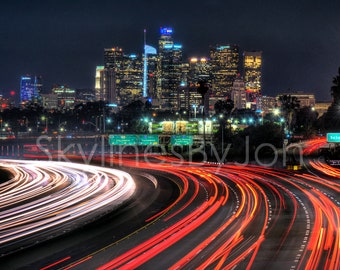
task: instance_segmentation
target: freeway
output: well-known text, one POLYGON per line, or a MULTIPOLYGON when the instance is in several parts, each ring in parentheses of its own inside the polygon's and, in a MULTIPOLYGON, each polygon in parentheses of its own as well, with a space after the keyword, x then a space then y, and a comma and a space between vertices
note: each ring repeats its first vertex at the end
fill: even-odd
POLYGON ((107 165, 118 166, 132 175, 136 184, 136 189, 129 205, 118 209, 82 229, 50 241, 20 252, 20 260, 15 260, 13 256, 4 256, 2 264, 10 269, 28 266, 35 269, 208 269, 340 269, 340 222, 339 197, 340 191, 339 170, 327 168, 330 175, 320 171, 325 164, 311 160, 307 164, 310 171, 294 172, 257 166, 233 164, 191 163, 177 158, 165 156, 152 156, 118 155, 107 157, 107 165))

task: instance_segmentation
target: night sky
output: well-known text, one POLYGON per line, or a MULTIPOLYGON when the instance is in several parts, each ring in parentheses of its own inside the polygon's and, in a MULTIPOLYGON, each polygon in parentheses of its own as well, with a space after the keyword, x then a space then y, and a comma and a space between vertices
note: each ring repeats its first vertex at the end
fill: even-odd
POLYGON ((126 0, 120 1, 110 0, 61 0, 57 1, 43 0, 0 0, 0 93, 7 97, 12 89, 19 93, 20 75, 35 74, 43 76, 45 93, 56 83, 69 85, 74 88, 94 88, 95 67, 103 64, 103 49, 118 46, 128 53, 143 53, 143 29, 147 28, 147 44, 156 47, 160 26, 173 26, 175 42, 183 44, 184 58, 195 56, 208 56, 209 45, 222 44, 238 44, 241 50, 263 50, 263 94, 272 96, 289 90, 302 91, 315 94, 318 101, 331 100, 330 89, 333 77, 337 74, 340 63, 340 0, 270 0, 266 1, 190 0, 126 0))

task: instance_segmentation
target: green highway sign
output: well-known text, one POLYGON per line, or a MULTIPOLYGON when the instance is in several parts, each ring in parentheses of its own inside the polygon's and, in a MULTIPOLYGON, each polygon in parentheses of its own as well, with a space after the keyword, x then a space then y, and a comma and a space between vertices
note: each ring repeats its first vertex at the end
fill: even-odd
MULTIPOLYGON (((112 134, 110 135, 109 136, 109 145, 140 145, 144 146, 151 145, 158 145, 160 144, 159 139, 159 135, 153 134, 112 134)), ((171 144, 174 145, 192 145, 193 143, 193 135, 172 135, 171 138, 171 144)))
POLYGON ((327 142, 332 143, 340 143, 340 133, 327 133, 327 142))
POLYGON ((136 145, 138 140, 137 137, 137 135, 129 134, 115 134, 113 135, 109 135, 109 144, 112 145, 136 145))
POLYGON ((112 134, 114 135, 109 135, 109 144, 112 145, 144 145, 142 146, 149 145, 158 145, 159 143, 159 136, 155 134, 112 134))
POLYGON ((172 135, 171 138, 171 144, 174 145, 192 145, 193 143, 193 136, 191 135, 172 135))
POLYGON ((139 141, 138 139, 138 144, 141 145, 158 145, 159 143, 159 136, 157 135, 152 135, 148 134, 146 135, 138 135, 139 141))

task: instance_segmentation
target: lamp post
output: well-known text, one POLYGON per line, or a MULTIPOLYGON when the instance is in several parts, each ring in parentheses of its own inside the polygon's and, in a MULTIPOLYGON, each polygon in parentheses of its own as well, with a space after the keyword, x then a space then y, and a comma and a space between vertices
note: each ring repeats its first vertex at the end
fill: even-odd
POLYGON ((89 124, 95 127, 95 131, 97 132, 99 130, 97 121, 97 117, 96 120, 96 124, 95 124, 90 121, 85 121, 84 124, 89 124))
POLYGON ((209 88, 206 81, 199 81, 198 83, 199 85, 197 89, 197 92, 201 94, 202 100, 203 110, 202 114, 203 122, 203 141, 204 153, 205 151, 205 101, 205 96, 209 89, 209 88))
POLYGON ((48 129, 48 117, 44 115, 41 117, 42 122, 43 121, 45 120, 45 131, 47 135, 48 129))
MULTIPOLYGON (((108 104, 104 104, 103 106, 103 110, 102 113, 103 111, 102 117, 103 117, 102 121, 103 125, 103 134, 107 133, 106 132, 106 108, 116 108, 117 106, 117 104, 109 103, 108 104)), ((108 124, 110 124, 109 121, 108 124)), ((110 116, 110 111, 109 114, 110 116)))
POLYGON ((223 156, 224 148, 224 119, 223 114, 220 114, 220 120, 221 136, 221 142, 222 150, 222 154, 223 156))
POLYGON ((194 103, 192 106, 194 110, 194 119, 196 119, 197 107, 196 103, 195 105, 194 103))

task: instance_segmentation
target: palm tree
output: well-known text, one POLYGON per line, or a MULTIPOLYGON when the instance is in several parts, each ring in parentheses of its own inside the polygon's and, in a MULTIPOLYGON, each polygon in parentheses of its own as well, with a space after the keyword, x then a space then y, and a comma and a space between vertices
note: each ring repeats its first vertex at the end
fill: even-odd
POLYGON ((333 86, 331 88, 331 93, 333 97, 333 104, 336 105, 340 105, 340 66, 338 70, 338 75, 333 78, 333 86))
POLYGON ((219 120, 219 131, 216 135, 217 142, 221 142, 222 150, 223 152, 224 150, 224 142, 229 140, 231 137, 232 132, 231 131, 231 122, 227 120, 231 117, 230 116, 234 108, 234 102, 230 99, 226 99, 228 100, 218 100, 214 105, 215 114, 219 120), (226 129, 226 120, 229 124, 226 129))
POLYGON ((332 103, 325 114, 323 115, 322 122, 323 127, 328 131, 338 131, 340 128, 340 66, 338 70, 338 75, 333 78, 333 84, 331 88, 331 92, 333 99, 332 103))
POLYGON ((300 102, 297 98, 297 97, 289 95, 283 95, 279 97, 279 102, 281 103, 281 107, 286 123, 289 132, 290 131, 291 131, 293 127, 295 121, 297 110, 298 110, 300 106, 300 102))
POLYGON ((214 104, 214 108, 216 115, 220 115, 221 114, 229 116, 232 111, 234 107, 234 102, 230 99, 226 100, 219 100, 214 104))

